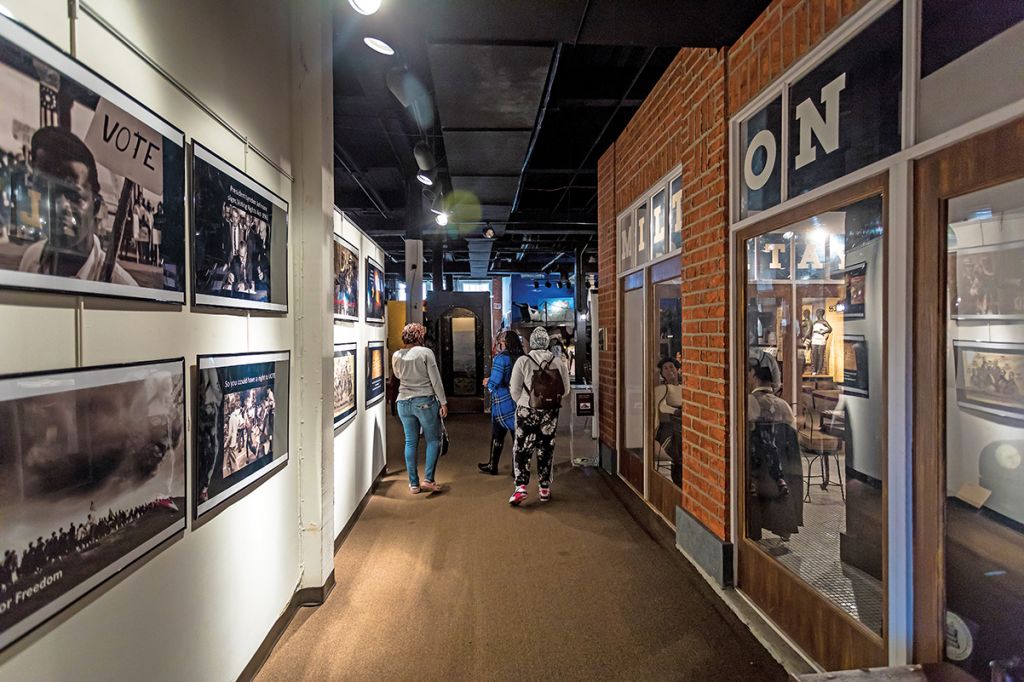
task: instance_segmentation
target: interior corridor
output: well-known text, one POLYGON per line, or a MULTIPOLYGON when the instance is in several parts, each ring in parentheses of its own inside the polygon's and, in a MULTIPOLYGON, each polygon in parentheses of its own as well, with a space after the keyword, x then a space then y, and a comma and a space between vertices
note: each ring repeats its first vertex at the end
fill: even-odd
POLYGON ((336 586, 322 606, 300 610, 260 673, 257 680, 336 679, 587 679, 787 679, 784 672, 682 557, 655 541, 630 515, 608 485, 608 477, 594 469, 574 469, 569 460, 568 433, 560 433, 552 502, 540 505, 531 482, 531 498, 519 509, 509 507, 506 501, 512 489, 510 449, 507 445, 500 476, 483 476, 475 470, 487 447, 488 419, 482 415, 449 418, 451 450, 438 467, 438 481, 451 486, 442 494, 410 496, 401 455, 401 425, 394 417, 389 425, 388 471, 336 556, 336 586))

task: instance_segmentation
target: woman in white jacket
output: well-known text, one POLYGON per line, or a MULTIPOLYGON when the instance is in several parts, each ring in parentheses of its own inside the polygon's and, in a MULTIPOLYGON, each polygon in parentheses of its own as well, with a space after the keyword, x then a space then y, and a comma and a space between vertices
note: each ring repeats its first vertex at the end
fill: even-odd
POLYGON ((536 455, 538 472, 538 494, 542 502, 550 501, 550 491, 553 456, 559 411, 558 407, 542 409, 530 407, 536 373, 542 369, 553 369, 558 371, 562 380, 560 400, 569 394, 569 378, 568 371, 563 361, 548 350, 549 336, 544 327, 537 327, 529 338, 530 352, 519 358, 513 368, 510 383, 510 393, 517 406, 514 454, 515 490, 508 503, 516 507, 528 497, 527 487, 531 474, 530 469, 531 459, 536 455))

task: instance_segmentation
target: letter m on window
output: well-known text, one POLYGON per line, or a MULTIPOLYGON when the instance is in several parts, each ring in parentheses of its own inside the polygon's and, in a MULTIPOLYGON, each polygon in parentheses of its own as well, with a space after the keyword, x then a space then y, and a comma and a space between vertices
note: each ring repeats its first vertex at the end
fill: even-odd
POLYGON ((813 142, 813 137, 817 139, 826 155, 839 148, 839 100, 841 91, 845 88, 846 73, 844 72, 821 89, 820 99, 825 109, 824 119, 810 97, 806 99, 796 106, 795 116, 799 123, 799 152, 795 159, 795 169, 800 169, 816 160, 817 150, 813 142))

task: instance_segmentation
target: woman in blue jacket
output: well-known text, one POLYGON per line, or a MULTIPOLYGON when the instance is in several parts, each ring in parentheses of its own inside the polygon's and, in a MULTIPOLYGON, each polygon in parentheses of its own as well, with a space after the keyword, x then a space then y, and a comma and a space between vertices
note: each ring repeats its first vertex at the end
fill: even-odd
POLYGON ((508 330, 500 334, 496 346, 497 353, 492 361, 491 374, 484 382, 491 395, 492 436, 489 462, 477 464, 481 472, 493 475, 497 473, 506 433, 515 433, 515 417, 516 405, 509 392, 509 384, 514 364, 524 353, 522 342, 516 331, 508 330))

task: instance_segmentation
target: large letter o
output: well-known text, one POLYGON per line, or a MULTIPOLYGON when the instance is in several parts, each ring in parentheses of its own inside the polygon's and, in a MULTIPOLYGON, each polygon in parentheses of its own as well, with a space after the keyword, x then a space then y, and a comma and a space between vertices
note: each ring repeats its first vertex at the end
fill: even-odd
POLYGON ((776 160, 776 141, 770 130, 765 129, 757 133, 751 141, 746 152, 744 163, 744 177, 745 183, 750 190, 755 191, 759 190, 767 183, 773 172, 776 160), (755 151, 762 147, 766 150, 766 162, 760 173, 754 173, 752 165, 755 151))

